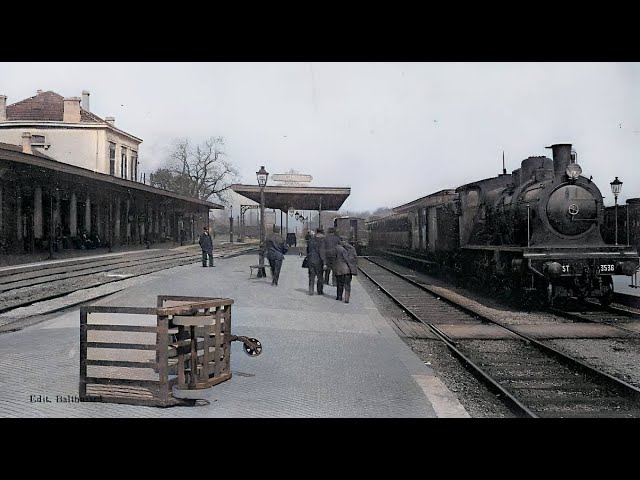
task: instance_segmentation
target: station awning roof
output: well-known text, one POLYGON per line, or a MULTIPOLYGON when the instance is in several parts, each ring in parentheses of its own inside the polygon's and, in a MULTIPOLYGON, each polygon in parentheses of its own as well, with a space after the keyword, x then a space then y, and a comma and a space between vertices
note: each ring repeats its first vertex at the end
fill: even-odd
POLYGON ((0 143, 0 162, 6 161, 24 165, 41 171, 47 179, 47 172, 54 172, 59 175, 66 175, 80 183, 103 189, 108 187, 125 191, 132 190, 174 199, 187 204, 204 206, 210 209, 224 209, 223 205, 204 200, 157 188, 144 184, 89 170, 83 168, 57 161, 53 158, 36 151, 32 154, 23 153, 21 147, 12 144, 0 143))
MULTIPOLYGON (((351 191, 350 187, 303 187, 281 186, 264 186, 265 208, 274 209, 278 209, 286 212, 290 208, 298 210, 309 210, 338 211, 349 196, 351 191)), ((260 204, 260 187, 256 185, 247 185, 235 184, 230 187, 235 192, 260 204)))

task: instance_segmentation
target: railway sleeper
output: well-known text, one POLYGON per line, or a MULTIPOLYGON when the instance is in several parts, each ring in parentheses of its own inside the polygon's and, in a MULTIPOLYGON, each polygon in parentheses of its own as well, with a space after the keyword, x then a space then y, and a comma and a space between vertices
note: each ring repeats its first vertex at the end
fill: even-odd
MULTIPOLYGON (((557 412, 545 412, 545 414, 540 416, 547 418, 595 418, 593 412, 578 412, 572 411, 568 415, 566 411, 559 411, 557 412)), ((606 414, 597 415, 597 417, 604 418, 640 418, 640 410, 624 410, 620 411, 607 411, 606 414)))
POLYGON ((533 368, 533 366, 544 365, 549 365, 549 360, 545 358, 530 358, 514 360, 513 358, 507 357, 504 360, 499 358, 490 359, 482 358, 475 358, 471 355, 467 356, 475 363, 482 366, 504 367, 505 368, 511 367, 516 369, 521 368, 533 368))
MULTIPOLYGON (((575 378, 568 379, 564 377, 546 378, 542 378, 522 379, 502 379, 500 383, 512 390, 525 389, 561 389, 580 388, 585 386, 583 379, 577 377, 575 378)), ((588 388, 592 388, 590 385, 588 388)))
POLYGON ((511 389, 516 391, 518 397, 528 398, 547 399, 550 401, 574 401, 587 398, 601 399, 620 398, 614 393, 603 388, 596 388, 585 386, 574 386, 576 387, 546 389, 526 388, 511 389))
MULTIPOLYGON (((567 374, 562 372, 552 373, 545 372, 541 375, 533 373, 529 371, 515 372, 493 372, 488 369, 488 373, 499 381, 499 383, 503 383, 512 381, 533 380, 537 381, 552 380, 558 380, 562 382, 567 381, 568 377, 570 378, 567 374)), ((584 382, 581 376, 580 381, 584 382)))
POLYGON ((589 397, 582 396, 573 398, 550 398, 552 399, 544 398, 528 397, 522 400, 529 407, 538 411, 543 411, 545 406, 549 407, 548 410, 565 411, 572 412, 578 410, 603 410, 607 411, 612 410, 624 410, 628 411, 635 410, 639 408, 638 404, 625 398, 613 396, 589 397))

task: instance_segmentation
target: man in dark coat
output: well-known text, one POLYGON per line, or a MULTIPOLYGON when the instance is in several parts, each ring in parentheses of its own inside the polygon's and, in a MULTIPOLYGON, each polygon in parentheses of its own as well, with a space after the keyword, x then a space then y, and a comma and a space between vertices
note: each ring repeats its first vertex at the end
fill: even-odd
POLYGON ((277 286, 281 268, 284 257, 289 247, 283 238, 278 232, 278 228, 275 224, 273 227, 273 233, 267 237, 265 244, 266 248, 266 255, 270 264, 272 279, 272 285, 277 286))
POLYGON ((309 280, 309 295, 313 295, 315 278, 317 275, 317 294, 322 295, 323 293, 323 271, 326 266, 325 240, 324 231, 322 228, 318 228, 315 235, 311 237, 307 241, 308 274, 309 280))
POLYGON ((207 257, 209 261, 209 267, 214 267, 213 256, 212 252, 213 248, 213 245, 211 237, 209 234, 208 227, 205 226, 202 233, 199 238, 199 244, 202 250, 202 259, 203 267, 207 267, 207 257))
POLYGON ((336 258, 334 264, 334 269, 337 279, 337 293, 336 300, 342 300, 344 290, 344 302, 349 303, 351 288, 352 275, 357 275, 357 256, 355 248, 346 241, 342 240, 336 247, 336 258))
MULTIPOLYGON (((336 253, 335 246, 340 242, 340 238, 335 232, 335 228, 331 227, 328 229, 328 233, 325 238, 325 249, 327 261, 327 268, 324 272, 324 283, 328 285, 329 283, 329 278, 330 274, 333 269, 333 264, 336 257, 336 253)), ((332 280, 331 284, 334 285, 336 284, 336 276, 335 271, 332 276, 332 280)))

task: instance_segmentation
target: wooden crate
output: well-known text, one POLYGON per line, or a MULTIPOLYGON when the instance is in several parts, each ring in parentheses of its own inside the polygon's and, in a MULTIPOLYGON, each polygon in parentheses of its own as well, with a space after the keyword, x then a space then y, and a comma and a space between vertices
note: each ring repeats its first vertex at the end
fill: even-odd
POLYGON ((190 390, 207 388, 231 378, 230 363, 230 341, 244 337, 231 336, 231 307, 233 300, 225 298, 191 297, 162 295, 157 298, 157 307, 84 306, 80 311, 80 371, 79 394, 81 400, 156 406, 193 405, 197 400, 176 398, 172 394, 173 389, 190 390))

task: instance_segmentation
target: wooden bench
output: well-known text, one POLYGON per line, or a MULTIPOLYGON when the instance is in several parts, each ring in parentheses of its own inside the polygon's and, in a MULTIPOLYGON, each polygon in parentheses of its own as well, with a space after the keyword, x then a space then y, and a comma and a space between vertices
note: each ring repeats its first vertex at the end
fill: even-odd
POLYGON ((263 276, 266 277, 266 267, 268 265, 251 265, 249 266, 250 270, 250 278, 252 277, 254 269, 258 270, 258 273, 261 268, 264 269, 265 269, 264 274, 263 276))

